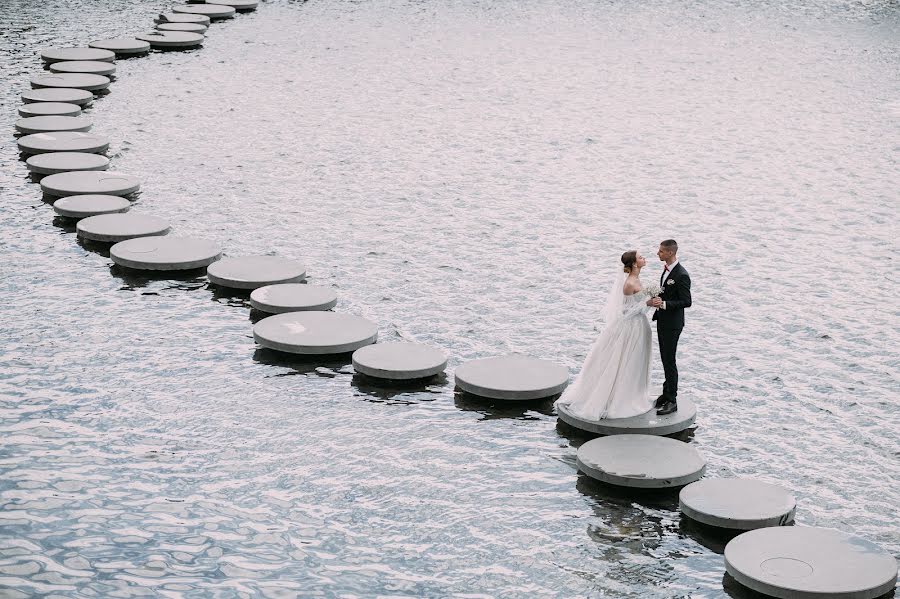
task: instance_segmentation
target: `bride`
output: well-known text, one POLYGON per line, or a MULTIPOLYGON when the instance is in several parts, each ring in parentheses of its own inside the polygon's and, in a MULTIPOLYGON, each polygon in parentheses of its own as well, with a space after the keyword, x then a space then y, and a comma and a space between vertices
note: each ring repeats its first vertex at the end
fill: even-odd
POLYGON ((654 407, 654 400, 649 396, 651 344, 651 330, 647 315, 650 310, 650 294, 642 288, 640 272, 647 262, 637 251, 627 251, 622 256, 623 271, 618 274, 605 309, 605 327, 588 354, 577 379, 557 401, 557 405, 564 405, 569 413, 582 419, 592 421, 608 418, 625 418, 645 413, 654 407))

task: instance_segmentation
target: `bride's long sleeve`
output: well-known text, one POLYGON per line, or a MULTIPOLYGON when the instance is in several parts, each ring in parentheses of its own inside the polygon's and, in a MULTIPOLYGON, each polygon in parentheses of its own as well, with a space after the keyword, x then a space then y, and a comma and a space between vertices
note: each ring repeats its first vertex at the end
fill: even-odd
POLYGON ((623 306, 622 311, 622 317, 626 319, 632 317, 640 315, 645 316, 654 308, 646 305, 646 302, 649 296, 646 292, 640 292, 632 296, 630 296, 623 306))

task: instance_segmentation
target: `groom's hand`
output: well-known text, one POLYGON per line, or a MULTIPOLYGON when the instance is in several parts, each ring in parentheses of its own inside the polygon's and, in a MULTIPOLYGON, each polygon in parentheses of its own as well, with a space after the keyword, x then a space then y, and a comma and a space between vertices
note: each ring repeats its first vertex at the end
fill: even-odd
POLYGON ((658 297, 653 297, 646 302, 646 305, 656 308, 658 308, 662 306, 662 300, 658 297))

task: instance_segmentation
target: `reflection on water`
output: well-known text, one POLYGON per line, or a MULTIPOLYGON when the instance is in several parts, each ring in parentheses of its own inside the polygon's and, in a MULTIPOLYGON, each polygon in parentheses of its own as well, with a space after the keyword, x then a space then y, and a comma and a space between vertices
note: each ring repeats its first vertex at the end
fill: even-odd
POLYGON ((176 234, 216 240, 228 255, 270 254, 303 259, 312 282, 339 290, 339 310, 379 322, 379 337, 435 344, 452 356, 446 376, 418 384, 381 385, 354 374, 349 355, 321 358, 280 355, 255 346, 248 293, 217 288, 195 273, 146 277, 111 266, 109 245, 77 241, 72 221, 56 220, 17 152, 12 133, 20 94, 42 68, 36 51, 147 30, 160 7, 133 0, 28 2, 0 12, 0 117, 9 136, 0 149, 3 356, 0 360, 0 583, 8 596, 478 596, 746 597, 724 580, 721 545, 681 522, 675 493, 623 493, 576 474, 575 451, 588 438, 556 424, 551 400, 524 404, 484 401, 453 390, 453 371, 462 361, 513 352, 556 360, 576 373, 588 350, 618 255, 633 247, 649 255, 661 238, 676 237, 697 291, 678 353, 685 391, 699 405, 698 426, 682 435, 707 457, 710 476, 746 476, 787 484, 798 498, 798 523, 852 530, 899 555, 900 449, 896 436, 900 316, 888 298, 900 282, 897 268, 898 18, 897 3, 844 1, 534 2, 330 3, 271 0, 254 13, 212 25, 203 49, 120 60, 114 86, 85 111, 110 142, 111 168, 142 178, 142 193, 132 211, 165 217, 176 234))

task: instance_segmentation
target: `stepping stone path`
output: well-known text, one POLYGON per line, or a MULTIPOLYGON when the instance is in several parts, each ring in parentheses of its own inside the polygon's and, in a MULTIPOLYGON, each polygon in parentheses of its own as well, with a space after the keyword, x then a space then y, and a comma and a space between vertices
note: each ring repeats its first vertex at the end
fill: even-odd
POLYGON ((95 96, 89 91, 71 88, 41 88, 26 91, 21 94, 22 100, 26 103, 59 102, 76 104, 81 106, 85 106, 91 104, 95 96))
POLYGON ((92 126, 92 120, 86 117, 80 116, 75 117, 71 116, 62 116, 55 115, 51 116, 40 116, 28 117, 18 120, 15 125, 17 131, 24 134, 29 134, 51 132, 74 131, 78 131, 82 132, 90 130, 92 126))
POLYGON ((206 240, 168 236, 152 236, 132 239, 115 244, 110 248, 110 256, 115 263, 128 268, 142 270, 167 271, 189 270, 208 266, 220 258, 222 250, 216 243, 206 240))
POLYGON ((529 400, 545 398, 562 392, 568 383, 569 374, 567 369, 549 361, 518 355, 511 355, 470 361, 456 368, 455 375, 456 385, 462 390, 475 395, 494 399, 513 400, 529 400))
POLYGON ((127 212, 132 205, 127 199, 117 196, 89 194, 83 195, 63 197, 55 201, 53 205, 54 211, 61 216, 74 219, 84 218, 97 215, 127 212))
POLYGON ((109 147, 109 139, 103 136, 90 133, 76 132, 53 132, 33 134, 22 137, 18 140, 19 150, 25 153, 36 154, 51 152, 77 152, 104 153, 109 147))
POLYGON ((82 112, 81 107, 74 103, 52 102, 39 102, 22 105, 18 110, 19 115, 23 117, 46 116, 79 116, 82 112))
POLYGON ((725 547, 725 566, 728 573, 741 584, 762 594, 785 599, 807 598, 826 599, 875 599, 893 590, 897 582, 898 564, 893 557, 875 544, 843 532, 821 528, 792 526, 759 529, 744 533, 731 540, 725 547))
POLYGON ((328 310, 337 304, 337 295, 335 291, 327 287, 296 283, 286 283, 265 286, 255 289, 250 296, 250 304, 254 309, 273 314, 297 311, 321 311, 328 310))
POLYGON ((55 74, 37 75, 31 79, 31 84, 33 88, 68 88, 81 89, 91 91, 99 91, 107 88, 110 84, 110 79, 104 76, 98 75, 78 73, 64 73, 60 74, 55 74))
POLYGON ((94 41, 88 44, 91 48, 108 50, 114 52, 115 55, 125 57, 138 55, 146 53, 151 49, 149 43, 138 40, 134 38, 122 37, 94 41))
POLYGON ((191 4, 187 5, 178 5, 171 8, 172 12, 182 14, 194 14, 206 16, 213 20, 219 20, 233 18, 235 14, 235 9, 229 6, 208 4, 191 4))
POLYGON ((58 173, 77 171, 99 171, 108 169, 109 159, 99 154, 80 152, 53 152, 30 156, 25 163, 29 171, 36 173, 48 175, 58 173))
POLYGON ((110 50, 86 47, 74 47, 70 48, 52 48, 41 51, 41 59, 46 63, 52 63, 64 61, 96 61, 113 62, 115 59, 115 54, 110 50))
POLYGON ((444 352, 434 347, 418 343, 402 342, 391 342, 372 345, 356 350, 351 358, 355 370, 359 373, 375 378, 395 380, 408 380, 419 379, 434 376, 444 371, 447 365, 448 358, 444 352))
POLYGON ((66 172, 50 175, 41 180, 41 187, 45 194, 52 196, 65 196, 87 194, 98 194, 120 196, 126 196, 136 192, 140 189, 140 181, 135 177, 115 171, 80 171, 78 172, 66 172))
POLYGON ((167 234, 170 229, 169 223, 159 218, 142 214, 126 213, 124 214, 106 214, 88 217, 78 222, 76 230, 78 236, 90 240, 104 242, 118 242, 133 238, 167 234))
POLYGON ((140 40, 150 43, 151 47, 164 49, 187 48, 191 48, 201 45, 204 39, 203 35, 198 33, 163 31, 157 31, 157 32, 142 34, 135 36, 140 40))
POLYGON ((117 68, 111 63, 100 61, 64 61, 51 64, 49 68, 52 73, 86 73, 107 76, 114 74, 117 68))
POLYGON ((282 283, 296 283, 302 281, 306 275, 306 267, 301 263, 295 260, 273 256, 226 257, 209 267, 207 275, 211 283, 224 287, 239 289, 256 289, 260 287, 282 283))
POLYGON ((207 0, 206 4, 212 4, 229 6, 233 8, 238 12, 248 12, 256 10, 258 4, 258 0, 207 0))
POLYGON ((160 23, 156 25, 156 29, 163 31, 172 31, 189 32, 203 34, 208 30, 207 26, 197 23, 160 23))
POLYGON ((263 347, 289 353, 316 355, 334 354, 351 352, 376 341, 377 337, 377 326, 369 320, 356 316, 318 311, 283 313, 268 317, 258 322, 253 328, 254 339, 263 347))
POLYGON ((693 425, 696 419, 696 405, 687 398, 679 398, 677 411, 664 416, 657 416, 655 408, 641 415, 625 418, 604 419, 597 421, 586 420, 571 413, 566 405, 558 404, 557 408, 558 418, 570 426, 588 432, 604 435, 630 434, 668 435, 682 431, 693 425))
POLYGON ((154 23, 197 23, 206 25, 210 25, 211 21, 208 16, 197 14, 162 13, 154 19, 154 23))
POLYGON ((783 526, 793 521, 796 507, 795 498, 785 489, 779 486, 755 480, 742 478, 723 478, 702 480, 691 484, 681 490, 679 498, 680 509, 683 514, 694 520, 710 526, 730 529, 747 530, 773 526, 783 526))
POLYGON ((671 438, 647 435, 617 435, 594 439, 583 444, 577 451, 577 468, 592 478, 616 486, 659 489, 682 486, 700 479, 705 471, 706 463, 694 447, 688 444, 671 438))

